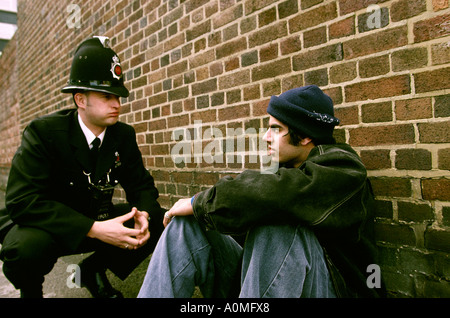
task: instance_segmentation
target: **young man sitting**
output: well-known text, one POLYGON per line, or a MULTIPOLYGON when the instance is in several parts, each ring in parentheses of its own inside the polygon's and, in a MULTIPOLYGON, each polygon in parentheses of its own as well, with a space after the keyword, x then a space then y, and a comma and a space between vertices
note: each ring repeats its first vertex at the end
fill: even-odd
POLYGON ((262 173, 258 171, 244 171, 235 178, 225 177, 208 190, 199 193, 192 198, 179 200, 165 215, 164 223, 166 227, 154 252, 138 297, 191 297, 195 286, 199 286, 204 297, 372 297, 381 295, 382 289, 370 288, 366 282, 368 265, 375 263, 375 246, 372 239, 373 229, 371 211, 372 194, 365 167, 354 150, 348 144, 336 144, 333 135, 334 127, 340 122, 334 115, 332 100, 316 86, 311 85, 290 90, 280 95, 271 98, 267 111, 270 116, 268 130, 264 137, 268 144, 269 154, 278 160, 280 167, 276 173, 262 173), (242 248, 229 234, 248 233, 242 248))

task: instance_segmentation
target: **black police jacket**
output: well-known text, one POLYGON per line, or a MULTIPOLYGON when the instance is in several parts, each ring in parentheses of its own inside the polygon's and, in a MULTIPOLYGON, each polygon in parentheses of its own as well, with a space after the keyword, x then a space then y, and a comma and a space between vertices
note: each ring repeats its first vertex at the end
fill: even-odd
MULTIPOLYGON (((91 198, 88 179, 85 173, 92 171, 91 161, 89 157, 89 146, 78 122, 78 112, 74 109, 61 111, 33 120, 24 131, 22 141, 13 159, 8 180, 5 199, 7 211, 14 224, 39 228, 53 235, 57 241, 70 251, 75 251, 93 225, 96 211, 91 211, 91 198)), ((162 221, 162 209, 157 201, 158 193, 152 177, 144 167, 140 151, 137 145, 135 131, 130 125, 119 122, 107 128, 103 142, 100 148, 95 173, 91 178, 94 183, 105 178, 108 172, 111 184, 120 184, 125 191, 127 201, 140 210, 148 212, 151 218, 151 225, 162 221)))
POLYGON ((220 180, 211 188, 196 195, 193 203, 194 215, 206 228, 229 234, 237 234, 245 232, 254 227, 266 224, 303 224, 313 229, 323 248, 328 267, 338 296, 345 297, 376 297, 384 294, 384 284, 379 289, 367 284, 367 266, 377 263, 373 232, 372 192, 365 167, 356 153, 348 144, 320 145, 312 149, 306 161, 298 168, 281 168, 275 173, 262 173, 258 171, 245 171, 234 178, 228 176, 220 180))

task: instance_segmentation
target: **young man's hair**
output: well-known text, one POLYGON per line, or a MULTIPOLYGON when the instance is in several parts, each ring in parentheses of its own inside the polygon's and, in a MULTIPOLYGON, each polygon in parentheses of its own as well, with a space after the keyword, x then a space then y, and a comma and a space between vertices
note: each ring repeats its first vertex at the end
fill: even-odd
POLYGON ((303 139, 308 137, 312 140, 313 144, 317 146, 321 144, 335 144, 336 142, 334 138, 332 136, 330 139, 326 140, 317 139, 312 137, 310 137, 304 134, 299 132, 288 126, 288 133, 290 137, 289 143, 295 146, 297 146, 303 139))

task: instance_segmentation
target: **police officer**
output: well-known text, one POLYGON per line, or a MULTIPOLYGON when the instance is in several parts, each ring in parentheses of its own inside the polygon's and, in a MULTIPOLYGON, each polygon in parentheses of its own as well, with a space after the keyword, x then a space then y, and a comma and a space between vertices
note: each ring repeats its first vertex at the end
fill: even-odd
POLYGON ((0 252, 4 274, 21 292, 21 297, 42 297, 42 285, 45 275, 49 273, 60 256, 95 251, 80 263, 81 283, 95 297, 111 298, 122 297, 121 293, 113 288, 106 278, 105 271, 108 268, 121 279, 125 279, 140 262, 151 254, 163 229, 162 222, 163 210, 157 202, 158 194, 153 179, 144 166, 133 127, 118 121, 120 110, 120 97, 128 97, 129 93, 123 82, 123 72, 119 57, 109 46, 109 39, 105 37, 94 37, 83 42, 75 51, 68 84, 61 91, 72 94, 76 108, 64 110, 33 120, 24 131, 21 144, 13 159, 6 191, 6 209, 2 218, 4 225, 2 248, 0 252), (113 205, 112 198, 115 188, 119 183, 124 189, 128 203, 113 205))

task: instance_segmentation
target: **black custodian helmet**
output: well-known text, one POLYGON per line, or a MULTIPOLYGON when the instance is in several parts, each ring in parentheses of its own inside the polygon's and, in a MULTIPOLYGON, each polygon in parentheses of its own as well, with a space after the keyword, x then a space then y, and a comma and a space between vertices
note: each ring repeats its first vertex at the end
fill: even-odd
POLYGON ((97 91, 109 93, 123 97, 129 97, 129 90, 124 86, 123 77, 123 73, 119 58, 115 52, 109 46, 109 38, 100 36, 96 36, 81 43, 75 52, 71 68, 70 76, 68 84, 60 91, 64 93, 73 93, 74 91, 85 90, 97 91))

